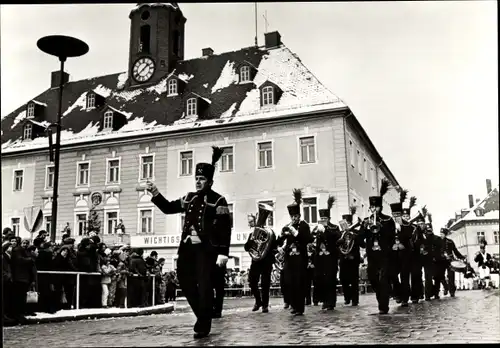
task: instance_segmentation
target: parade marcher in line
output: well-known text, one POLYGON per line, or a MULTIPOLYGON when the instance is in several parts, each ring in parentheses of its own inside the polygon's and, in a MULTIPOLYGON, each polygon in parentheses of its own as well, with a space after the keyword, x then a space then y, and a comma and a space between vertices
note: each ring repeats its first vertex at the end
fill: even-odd
POLYGON ((492 258, 490 254, 486 252, 486 247, 487 243, 484 237, 480 242, 480 250, 476 254, 474 260, 478 265, 479 271, 479 277, 481 282, 481 286, 486 289, 489 289, 490 277, 490 270, 492 258))
POLYGON ((383 196, 387 193, 390 185, 388 180, 384 178, 381 183, 380 192, 380 196, 369 196, 371 216, 365 219, 362 228, 363 237, 366 241, 366 250, 368 261, 368 275, 370 283, 375 291, 380 314, 387 314, 389 310, 390 290, 390 266, 392 251, 395 239, 395 223, 393 218, 382 213, 383 196))
MULTIPOLYGON (((273 231, 274 237, 270 236, 270 238, 273 238, 266 254, 259 260, 252 259, 248 277, 251 292, 255 299, 255 303, 252 311, 258 311, 262 306, 262 312, 266 314, 269 310, 269 301, 271 281, 271 275, 275 261, 275 254, 277 251, 278 243, 273 231), (261 288, 259 291, 259 281, 260 280, 261 288)), ((249 226, 252 230, 247 241, 244 246, 245 251, 249 252, 255 228, 257 227, 261 228, 265 226, 269 215, 272 213, 272 207, 263 204, 259 204, 259 213, 257 214, 257 218, 251 214, 248 217, 248 222, 249 226)))
MULTIPOLYGON (((293 190, 294 199, 293 203, 287 206, 288 211, 291 219, 290 223, 283 227, 282 231, 282 235, 286 241, 284 264, 284 272, 286 287, 290 292, 290 304, 292 309, 291 313, 295 315, 303 315, 305 308, 305 297, 308 259, 307 250, 307 244, 311 242, 312 238, 309 224, 301 219, 301 214, 302 192, 299 188, 293 190)), ((283 243, 283 239, 279 242, 283 243)))
POLYGON ((148 182, 148 189, 153 195, 152 201, 164 214, 171 214, 186 213, 180 245, 178 250, 177 273, 180 286, 197 318, 194 328, 194 338, 200 338, 208 336, 211 330, 213 305, 213 288, 212 277, 214 267, 223 267, 228 261, 231 236, 231 228, 230 215, 226 199, 212 189, 215 165, 222 155, 223 150, 213 146, 212 163, 197 163, 195 172, 196 192, 190 192, 185 196, 174 201, 169 201, 163 197, 153 183, 148 182))
POLYGON ((423 254, 422 256, 423 249, 422 245, 423 241, 422 236, 425 232, 425 219, 420 211, 415 218, 413 223, 410 223, 411 210, 416 204, 416 197, 410 197, 410 203, 408 208, 403 208, 403 217, 402 226, 403 226, 411 231, 411 240, 410 238, 411 254, 410 281, 411 285, 410 296, 412 303, 416 304, 423 297, 424 289, 422 278, 423 276, 423 254))
POLYGON ((342 235, 338 226, 330 222, 331 216, 331 209, 335 201, 335 196, 329 196, 327 203, 327 209, 319 209, 320 220, 317 229, 316 243, 314 253, 315 257, 314 261, 315 269, 315 287, 317 300, 322 303, 322 310, 335 310, 337 299, 337 275, 339 268, 339 251, 337 243, 342 235))
MULTIPOLYGON (((420 250, 421 249, 422 262, 424 270, 424 293, 425 301, 430 301, 435 294, 434 278, 434 274, 436 270, 435 253, 435 240, 433 232, 432 227, 429 222, 424 222, 424 230, 420 236, 421 240, 420 250)), ((428 218, 428 213, 425 213, 425 218, 428 218)))
POLYGON ((439 296, 441 284, 445 281, 445 275, 446 261, 444 255, 444 241, 441 237, 436 235, 433 233, 432 218, 432 214, 428 213, 429 224, 427 224, 428 234, 432 233, 433 245, 433 281, 434 289, 433 294, 435 299, 440 299, 440 296, 439 296))
POLYGON ((447 277, 447 281, 448 289, 445 288, 445 296, 449 290, 451 298, 455 296, 456 289, 455 278, 455 271, 451 269, 451 262, 455 258, 459 260, 465 261, 466 257, 461 254, 456 247, 455 243, 451 239, 446 237, 450 234, 450 230, 447 228, 442 228, 440 232, 442 238, 444 243, 445 270, 447 277))

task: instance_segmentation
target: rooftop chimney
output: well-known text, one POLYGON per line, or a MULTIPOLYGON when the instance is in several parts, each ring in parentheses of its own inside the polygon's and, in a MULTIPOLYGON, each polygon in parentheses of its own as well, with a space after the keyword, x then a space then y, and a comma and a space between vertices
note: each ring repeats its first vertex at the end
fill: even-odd
MULTIPOLYGON (((61 73, 59 70, 51 73, 51 88, 58 88, 60 83, 60 77, 61 73)), ((64 72, 63 73, 63 84, 65 84, 70 81, 69 80, 70 75, 68 73, 64 72)))
POLYGON ((461 213, 461 217, 460 215, 461 218, 465 217, 465 216, 468 212, 468 210, 462 210, 461 213))
POLYGON ((486 179, 487 193, 488 195, 492 190, 491 180, 490 179, 486 179))
POLYGON ((282 43, 281 40, 281 36, 278 31, 274 31, 276 32, 265 33, 265 46, 267 49, 279 47, 282 43))
POLYGON ((469 194, 469 208, 472 208, 474 206, 474 202, 473 195, 469 194))
POLYGON ((461 217, 461 213, 456 213, 455 211, 455 220, 459 220, 461 217))
POLYGON ((212 48, 208 47, 209 48, 203 48, 202 51, 202 55, 205 56, 212 56, 214 52, 212 48))

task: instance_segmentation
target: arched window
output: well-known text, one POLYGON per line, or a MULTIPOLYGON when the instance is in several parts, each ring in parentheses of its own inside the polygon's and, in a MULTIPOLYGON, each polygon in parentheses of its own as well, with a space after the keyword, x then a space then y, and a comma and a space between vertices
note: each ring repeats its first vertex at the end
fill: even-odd
POLYGON ((33 103, 29 103, 31 104, 28 104, 27 113, 27 117, 30 118, 34 117, 35 105, 33 103))
POLYGON ((187 104, 186 115, 189 116, 196 116, 197 114, 197 102, 196 98, 191 98, 187 100, 187 104))
POLYGON ((168 83, 168 95, 174 95, 178 93, 177 90, 177 80, 175 79, 170 79, 168 83))
POLYGON ((250 81, 250 67, 248 66, 242 66, 240 69, 240 82, 246 82, 250 81))
POLYGON ((262 105, 264 106, 269 105, 273 105, 274 103, 274 88, 271 86, 267 86, 262 89, 262 105))
POLYGON ((113 121, 113 112, 111 111, 106 111, 104 115, 103 129, 112 129, 113 121))
POLYGON ((23 133, 23 138, 24 140, 28 139, 32 139, 32 125, 31 123, 27 123, 24 128, 23 133))
POLYGON ((140 29, 140 39, 139 52, 148 53, 150 53, 150 34, 151 30, 149 25, 142 25, 140 29))
POLYGON ((86 109, 95 107, 95 95, 96 94, 92 93, 87 96, 86 105, 86 109))

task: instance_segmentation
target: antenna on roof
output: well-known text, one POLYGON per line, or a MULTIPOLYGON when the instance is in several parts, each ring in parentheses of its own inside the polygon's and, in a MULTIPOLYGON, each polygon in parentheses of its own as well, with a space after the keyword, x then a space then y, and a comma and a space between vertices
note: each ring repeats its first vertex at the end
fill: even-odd
POLYGON ((255 11, 254 9, 255 15, 255 46, 258 47, 258 34, 257 17, 257 2, 255 2, 255 11))

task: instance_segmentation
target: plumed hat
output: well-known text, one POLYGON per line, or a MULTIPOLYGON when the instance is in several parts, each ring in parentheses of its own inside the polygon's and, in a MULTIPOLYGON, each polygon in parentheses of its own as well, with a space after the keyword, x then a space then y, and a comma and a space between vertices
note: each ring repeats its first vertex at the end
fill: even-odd
POLYGON ((327 209, 319 209, 319 215, 321 219, 329 219, 331 215, 330 214, 331 209, 335 201, 335 197, 330 195, 327 201, 327 209))
POLYGON ((196 176, 203 176, 209 180, 213 180, 215 169, 215 165, 223 154, 224 150, 218 147, 214 146, 212 146, 213 151, 212 156, 212 162, 210 163, 203 162, 197 163, 196 168, 196 176))
POLYGON ((379 196, 370 196, 369 198, 369 202, 370 206, 378 207, 382 207, 382 203, 383 201, 382 199, 389 189, 390 185, 389 181, 385 178, 384 177, 381 181, 380 194, 379 196))
POLYGON ((300 207, 302 202, 302 190, 300 189, 294 189, 293 192, 294 202, 287 206, 288 211, 290 216, 296 215, 300 215, 301 213, 300 207))

